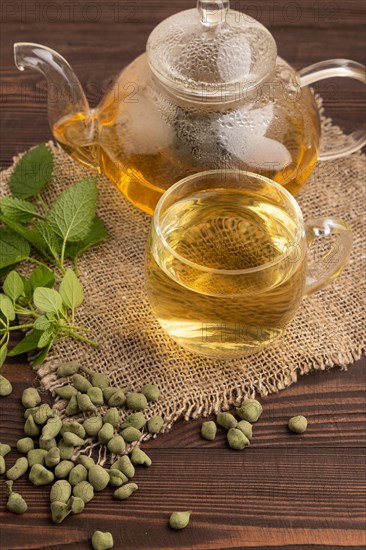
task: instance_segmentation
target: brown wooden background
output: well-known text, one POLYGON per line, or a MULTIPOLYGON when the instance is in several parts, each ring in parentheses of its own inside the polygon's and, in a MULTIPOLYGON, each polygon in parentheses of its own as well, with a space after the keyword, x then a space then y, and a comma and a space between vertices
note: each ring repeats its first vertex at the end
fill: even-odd
MULTIPOLYGON (((147 445, 154 464, 150 469, 140 469, 136 477, 141 490, 126 502, 114 502, 109 489, 97 495, 82 515, 68 518, 61 526, 52 525, 49 517, 48 488, 35 489, 26 479, 19 480, 15 485, 28 501, 29 511, 21 517, 5 512, 5 485, 0 484, 0 549, 88 549, 90 534, 97 528, 114 532, 115 548, 130 550, 172 549, 193 550, 260 548, 313 549, 364 548, 366 544, 366 402, 365 398, 366 360, 361 360, 346 372, 338 370, 307 375, 291 388, 263 399, 265 412, 255 429, 255 437, 250 449, 239 454, 226 448, 222 432, 214 444, 202 441, 199 435, 200 422, 179 422, 172 431, 147 445), (167 526, 167 519, 172 510, 193 509, 190 527, 183 532, 172 532, 167 526), (289 435, 285 426, 289 416, 302 413, 309 418, 309 430, 302 436, 289 435)), ((114 0, 102 2, 65 0, 3 0, 1 6, 1 105, 0 163, 2 167, 9 165, 13 155, 51 137, 47 122, 46 85, 39 75, 29 71, 21 73, 15 69, 12 57, 13 41, 40 42, 58 50, 68 59, 85 87, 91 104, 96 105, 116 73, 142 51, 149 33, 158 22, 179 10, 193 7, 194 0, 114 0)), ((280 55, 299 68, 323 59, 341 57, 366 62, 365 5, 363 0, 334 1, 314 0, 236 0, 231 6, 253 16, 270 28, 276 39, 280 55)), ((326 100, 327 112, 347 131, 354 129, 362 117, 366 101, 360 85, 345 80, 324 81, 318 88, 326 100)), ((0 440, 13 445, 22 434, 21 392, 27 385, 35 384, 35 375, 25 363, 12 362, 2 370, 13 382, 14 393, 0 402, 0 440)), ((13 451, 6 459, 8 465, 12 464, 18 453, 13 451)))

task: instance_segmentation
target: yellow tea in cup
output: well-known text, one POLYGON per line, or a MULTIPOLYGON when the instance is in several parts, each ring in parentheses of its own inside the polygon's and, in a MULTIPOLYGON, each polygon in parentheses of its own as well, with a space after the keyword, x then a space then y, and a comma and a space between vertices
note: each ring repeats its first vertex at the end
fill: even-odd
POLYGON ((156 209, 147 246, 147 289, 153 311, 165 331, 180 344, 194 352, 220 358, 228 358, 255 352, 279 337, 294 317, 305 293, 323 285, 346 264, 350 246, 350 230, 342 221, 325 220, 320 227, 319 222, 305 229, 300 209, 294 198, 282 187, 268 179, 254 174, 232 170, 228 171, 211 171, 191 176, 177 183, 164 194, 156 209), (327 268, 324 258, 310 270, 307 264, 307 237, 316 235, 325 232, 340 232, 339 240, 343 242, 334 265, 327 268), (322 265, 324 271, 315 280, 313 275, 322 265))

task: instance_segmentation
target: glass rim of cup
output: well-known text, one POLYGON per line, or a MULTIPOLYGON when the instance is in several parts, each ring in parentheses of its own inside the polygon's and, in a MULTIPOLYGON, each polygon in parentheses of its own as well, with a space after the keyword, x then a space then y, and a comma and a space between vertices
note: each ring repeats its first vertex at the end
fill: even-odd
POLYGON ((230 270, 226 269, 212 268, 193 262, 175 251, 168 243, 162 233, 159 222, 162 208, 168 197, 175 191, 185 184, 197 179, 216 174, 229 174, 248 177, 263 181, 276 188, 286 199, 294 209, 298 223, 295 238, 292 244, 297 245, 304 234, 304 222, 302 212, 299 205, 294 197, 281 185, 267 177, 248 171, 233 169, 213 169, 192 174, 178 181, 170 187, 165 192, 160 198, 155 209, 152 222, 156 233, 164 248, 179 261, 193 268, 204 272, 225 275, 243 275, 263 271, 272 267, 284 260, 287 257, 285 253, 280 254, 275 260, 250 268, 230 270))

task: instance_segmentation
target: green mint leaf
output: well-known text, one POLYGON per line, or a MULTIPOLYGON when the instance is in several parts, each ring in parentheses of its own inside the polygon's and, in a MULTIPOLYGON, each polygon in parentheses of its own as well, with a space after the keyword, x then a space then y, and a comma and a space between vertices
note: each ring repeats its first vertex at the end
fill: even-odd
POLYGON ((59 292, 62 298, 62 300, 65 306, 73 311, 77 307, 82 303, 84 299, 84 295, 83 288, 81 284, 76 275, 72 269, 67 269, 59 288, 59 292))
POLYGON ((30 253, 30 247, 28 243, 25 239, 6 228, 0 228, 0 269, 5 267, 19 262, 28 257, 30 253))
POLYGON ((54 284, 54 272, 46 266, 38 266, 32 273, 29 279, 26 284, 27 294, 32 295, 34 291, 37 287, 43 287, 52 288, 54 284))
POLYGON ((32 366, 35 367, 41 365, 44 361, 48 354, 51 348, 53 343, 53 339, 51 339, 47 346, 43 348, 41 352, 38 355, 27 358, 31 361, 32 366))
POLYGON ((5 343, 0 349, 0 368, 3 365, 6 359, 7 355, 7 346, 5 343))
POLYGON ((38 342, 42 332, 37 330, 33 330, 23 338, 12 350, 8 352, 8 356, 15 356, 32 350, 37 349, 38 342))
POLYGON ((0 210, 7 218, 16 222, 27 222, 31 220, 35 217, 36 211, 34 204, 22 199, 14 198, 8 196, 3 198, 0 202, 0 210))
POLYGON ((11 300, 8 296, 4 294, 0 294, 0 310, 8 321, 13 321, 15 318, 14 306, 11 300))
POLYGON ((37 318, 34 323, 34 328, 38 330, 43 331, 47 330, 51 327, 52 323, 46 316, 42 315, 37 318))
POLYGON ((3 289, 5 294, 14 302, 22 295, 25 289, 24 283, 22 278, 17 272, 13 270, 7 275, 3 285, 3 289))
POLYGON ((43 188, 47 182, 51 179, 53 171, 53 156, 50 150, 45 144, 41 144, 31 150, 23 156, 17 164, 9 180, 9 185, 12 195, 17 198, 24 199, 36 196, 43 188))
POLYGON ((38 342, 38 348, 43 348, 47 346, 51 340, 53 335, 52 331, 46 330, 41 334, 41 335, 38 342))
POLYGON ((54 258, 58 258, 61 251, 61 245, 60 241, 58 237, 55 233, 50 225, 44 222, 37 222, 33 224, 33 231, 42 244, 42 252, 45 253, 50 252, 54 258))
POLYGON ((104 225, 101 219, 96 216, 93 221, 91 226, 89 232, 85 238, 77 242, 73 243, 68 243, 66 250, 66 255, 74 259, 76 258, 87 249, 104 241, 108 235, 107 230, 104 225))
POLYGON ((39 287, 35 289, 33 296, 33 300, 36 307, 40 310, 46 313, 56 313, 62 309, 62 299, 60 294, 56 290, 49 288, 39 287))
POLYGON ((53 260, 48 254, 48 247, 41 235, 34 228, 30 228, 26 227, 19 223, 9 219, 2 215, 0 215, 0 221, 4 223, 7 227, 17 234, 22 237, 31 244, 45 256, 50 260, 53 260))
POLYGON ((85 178, 71 187, 62 192, 51 206, 47 218, 49 223, 53 229, 64 241, 75 242, 85 238, 88 234, 95 215, 98 193, 95 178, 85 178))

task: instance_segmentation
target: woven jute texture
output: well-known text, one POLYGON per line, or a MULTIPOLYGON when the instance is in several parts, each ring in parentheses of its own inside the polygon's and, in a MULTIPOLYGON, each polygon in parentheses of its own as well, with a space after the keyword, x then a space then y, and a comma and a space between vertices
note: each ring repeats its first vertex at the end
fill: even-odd
MULTIPOLYGON (((195 356, 181 348, 165 334, 151 312, 144 287, 144 259, 146 242, 151 219, 127 201, 107 178, 99 176, 99 213, 110 234, 105 243, 84 253, 79 260, 79 274, 85 289, 86 301, 78 310, 79 323, 92 329, 100 345, 99 349, 68 339, 55 345, 50 358, 38 371, 43 386, 51 391, 68 380, 57 380, 54 371, 60 362, 76 360, 100 372, 108 372, 111 385, 128 386, 135 390, 152 381, 161 388, 162 398, 149 409, 149 415, 161 414, 165 420, 163 431, 168 430, 179 417, 198 418, 240 403, 244 396, 265 395, 285 388, 295 382, 299 376, 314 369, 323 370, 336 366, 345 367, 361 356, 365 349, 365 318, 364 299, 366 294, 365 241, 364 215, 365 155, 356 153, 344 159, 319 163, 304 189, 297 198, 306 220, 326 216, 343 218, 352 226, 354 241, 349 264, 338 279, 324 289, 303 300, 300 310, 283 337, 269 348, 254 356, 225 362, 195 356)), ((50 143, 55 158, 55 175, 45 194, 47 200, 52 199, 70 184, 89 174, 87 170, 75 163, 58 147, 50 143)), ((328 148, 347 139, 328 119, 323 118, 323 147, 328 148)), ((7 181, 13 167, 1 173, 1 194, 8 194, 7 181)), ((58 401, 55 405, 62 410, 66 402, 58 401)), ((316 253, 327 246, 324 238, 316 253)))

